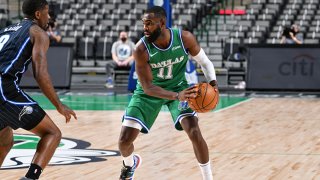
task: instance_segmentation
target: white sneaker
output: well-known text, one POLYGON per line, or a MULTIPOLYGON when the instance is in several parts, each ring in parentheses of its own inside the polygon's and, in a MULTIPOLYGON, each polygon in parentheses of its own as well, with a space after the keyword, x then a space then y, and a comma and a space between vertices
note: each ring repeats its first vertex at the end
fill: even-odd
POLYGON ((133 180, 134 178, 134 173, 136 169, 140 166, 142 162, 142 158, 138 155, 136 154, 133 156, 134 160, 134 165, 132 167, 128 166, 125 166, 124 161, 123 164, 123 169, 122 167, 121 172, 119 180, 133 180))
POLYGON ((107 88, 113 88, 115 86, 113 84, 109 83, 105 83, 105 85, 103 85, 107 88))
POLYGON ((113 79, 109 77, 106 82, 105 85, 106 88, 113 88, 114 87, 113 80, 113 79))

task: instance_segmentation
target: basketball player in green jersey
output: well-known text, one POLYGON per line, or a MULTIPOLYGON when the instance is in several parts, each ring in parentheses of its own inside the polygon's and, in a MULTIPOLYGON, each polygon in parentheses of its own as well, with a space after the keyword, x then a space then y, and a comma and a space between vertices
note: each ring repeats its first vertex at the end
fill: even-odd
POLYGON ((162 7, 154 6, 146 11, 142 19, 144 27, 144 36, 137 44, 134 53, 136 64, 136 70, 139 80, 137 87, 123 117, 122 129, 119 140, 119 147, 123 160, 123 166, 120 177, 121 180, 133 179, 135 169, 141 164, 141 157, 133 153, 134 149, 133 142, 141 131, 143 133, 148 133, 161 109, 162 105, 166 105, 170 111, 176 130, 184 130, 187 134, 192 143, 195 155, 199 163, 202 174, 204 180, 212 180, 212 173, 209 158, 208 147, 202 136, 198 123, 196 112, 189 108, 182 109, 178 107, 179 103, 185 101, 189 98, 195 98, 198 90, 198 86, 188 87, 185 75, 186 64, 188 60, 189 53, 201 66, 205 76, 209 83, 218 91, 217 87, 215 71, 213 65, 200 47, 195 38, 190 32, 177 29, 166 29, 166 12, 162 7))

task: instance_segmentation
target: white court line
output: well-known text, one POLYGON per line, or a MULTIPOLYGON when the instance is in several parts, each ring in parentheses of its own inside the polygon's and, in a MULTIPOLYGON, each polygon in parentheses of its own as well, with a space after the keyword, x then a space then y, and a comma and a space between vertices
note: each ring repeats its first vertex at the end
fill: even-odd
POLYGON ((14 147, 19 146, 25 144, 33 142, 34 142, 38 143, 36 141, 32 140, 24 140, 23 142, 17 143, 12 146, 14 147))

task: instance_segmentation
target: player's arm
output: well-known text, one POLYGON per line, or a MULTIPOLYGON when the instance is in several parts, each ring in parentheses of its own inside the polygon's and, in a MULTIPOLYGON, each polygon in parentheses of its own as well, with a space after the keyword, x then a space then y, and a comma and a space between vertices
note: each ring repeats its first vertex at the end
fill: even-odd
POLYGON ((185 98, 192 98, 196 97, 196 95, 197 89, 193 88, 189 88, 188 90, 180 92, 180 93, 169 91, 166 90, 160 87, 153 84, 152 82, 153 78, 151 68, 148 62, 149 56, 147 52, 146 48, 143 43, 139 40, 133 54, 135 61, 135 67, 138 78, 143 89, 145 93, 145 94, 156 97, 166 99, 174 100, 178 99, 182 101, 187 99, 185 98))
POLYGON ((49 47, 49 38, 45 31, 40 28, 39 26, 35 25, 33 25, 30 29, 30 37, 31 41, 33 44, 32 55, 32 59, 33 71, 34 77, 37 82, 39 86, 39 87, 46 96, 57 109, 60 113, 66 117, 66 121, 69 122, 72 114, 76 119, 76 116, 74 112, 66 106, 62 104, 54 90, 47 68, 47 63, 46 54, 49 47))
POLYGON ((182 39, 185 47, 188 51, 194 60, 196 60, 201 66, 201 68, 207 80, 213 87, 217 88, 217 84, 215 71, 214 67, 212 63, 208 58, 203 49, 201 48, 193 34, 187 31, 182 31, 182 39))

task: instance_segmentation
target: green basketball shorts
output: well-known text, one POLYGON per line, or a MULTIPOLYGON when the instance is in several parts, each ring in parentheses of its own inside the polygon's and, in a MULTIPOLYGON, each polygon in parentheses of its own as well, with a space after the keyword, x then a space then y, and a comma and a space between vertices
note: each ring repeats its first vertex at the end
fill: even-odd
POLYGON ((155 97, 144 94, 134 94, 127 108, 122 120, 132 120, 138 122, 142 126, 141 133, 148 133, 155 121, 163 105, 167 106, 171 114, 174 125, 177 130, 182 130, 180 122, 184 117, 193 116, 197 116, 196 112, 189 108, 185 110, 181 111, 178 109, 179 101, 177 100, 168 100, 155 97))

